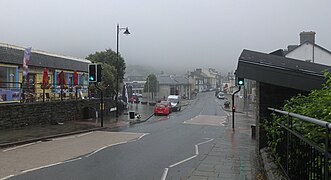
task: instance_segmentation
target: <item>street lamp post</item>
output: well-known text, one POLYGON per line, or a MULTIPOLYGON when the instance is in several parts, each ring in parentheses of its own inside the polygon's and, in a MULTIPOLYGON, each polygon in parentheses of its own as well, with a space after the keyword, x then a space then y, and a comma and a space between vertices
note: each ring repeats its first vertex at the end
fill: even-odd
POLYGON ((119 84, 119 34, 121 30, 125 30, 123 34, 127 34, 126 35, 130 34, 129 29, 128 31, 128 27, 124 28, 120 28, 119 24, 117 24, 117 43, 116 43, 117 45, 116 50, 117 48, 116 55, 117 53, 116 66, 116 89, 117 87, 116 94, 116 117, 120 116, 119 115, 119 107, 118 100, 119 84))

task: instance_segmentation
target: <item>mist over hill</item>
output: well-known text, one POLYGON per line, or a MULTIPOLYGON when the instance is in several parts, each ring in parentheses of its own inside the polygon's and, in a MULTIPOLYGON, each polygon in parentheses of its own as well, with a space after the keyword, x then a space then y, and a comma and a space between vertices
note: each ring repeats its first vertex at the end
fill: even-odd
MULTIPOLYGON (((162 68, 153 66, 151 65, 144 65, 140 64, 138 65, 130 64, 126 64, 126 72, 125 77, 130 76, 146 76, 146 78, 149 74, 162 75, 160 74, 173 75, 187 75, 189 71, 190 72, 194 71, 197 68, 214 68, 212 67, 198 67, 194 68, 182 67, 177 66, 179 67, 174 66, 172 67, 167 67, 165 64, 162 68)), ((221 69, 217 69, 215 70, 223 74, 226 74, 233 71, 233 69, 225 70, 226 69, 219 70, 221 69)))

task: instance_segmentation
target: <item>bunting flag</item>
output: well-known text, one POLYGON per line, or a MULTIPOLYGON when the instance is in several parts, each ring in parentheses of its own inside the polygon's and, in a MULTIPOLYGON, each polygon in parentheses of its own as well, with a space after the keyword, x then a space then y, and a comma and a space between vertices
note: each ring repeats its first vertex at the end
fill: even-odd
POLYGON ((24 78, 24 77, 28 75, 28 64, 30 59, 31 49, 32 49, 30 46, 28 49, 27 47, 24 51, 23 62, 23 80, 24 78))
POLYGON ((123 85, 122 98, 123 101, 127 103, 128 103, 128 94, 126 85, 123 85))

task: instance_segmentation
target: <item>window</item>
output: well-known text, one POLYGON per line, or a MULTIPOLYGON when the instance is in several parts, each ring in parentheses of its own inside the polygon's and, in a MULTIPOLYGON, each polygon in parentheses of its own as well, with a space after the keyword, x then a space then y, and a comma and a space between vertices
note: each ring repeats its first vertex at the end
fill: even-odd
POLYGON ((16 87, 18 86, 17 81, 17 67, 14 67, 0 66, 0 87, 3 88, 11 88, 16 87))

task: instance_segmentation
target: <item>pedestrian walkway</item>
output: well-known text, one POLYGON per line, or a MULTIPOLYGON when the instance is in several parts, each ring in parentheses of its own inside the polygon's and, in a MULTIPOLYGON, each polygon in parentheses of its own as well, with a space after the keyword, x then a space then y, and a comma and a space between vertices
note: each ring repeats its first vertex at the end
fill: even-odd
MULTIPOLYGON (((0 130, 0 147, 6 147, 14 145, 27 143, 44 139, 51 138, 56 136, 71 135, 69 134, 82 133, 87 131, 96 130, 101 128, 100 116, 99 119, 93 118, 86 120, 82 120, 66 121, 62 123, 56 124, 28 125, 24 127, 13 129, 0 130)), ((127 110, 117 118, 113 116, 104 117, 104 128, 110 129, 129 126, 131 122, 138 119, 129 120, 128 113, 130 111, 138 112, 141 116, 141 123, 145 120, 152 114, 153 110, 153 106, 138 104, 129 104, 127 110)))
POLYGON ((256 161, 255 152, 255 141, 251 135, 251 123, 255 121, 251 117, 241 113, 235 113, 235 127, 233 131, 231 122, 229 122, 227 129, 218 138, 214 139, 212 148, 205 154, 200 158, 199 164, 188 178, 190 180, 246 180, 255 179, 256 170, 255 159, 256 161))

